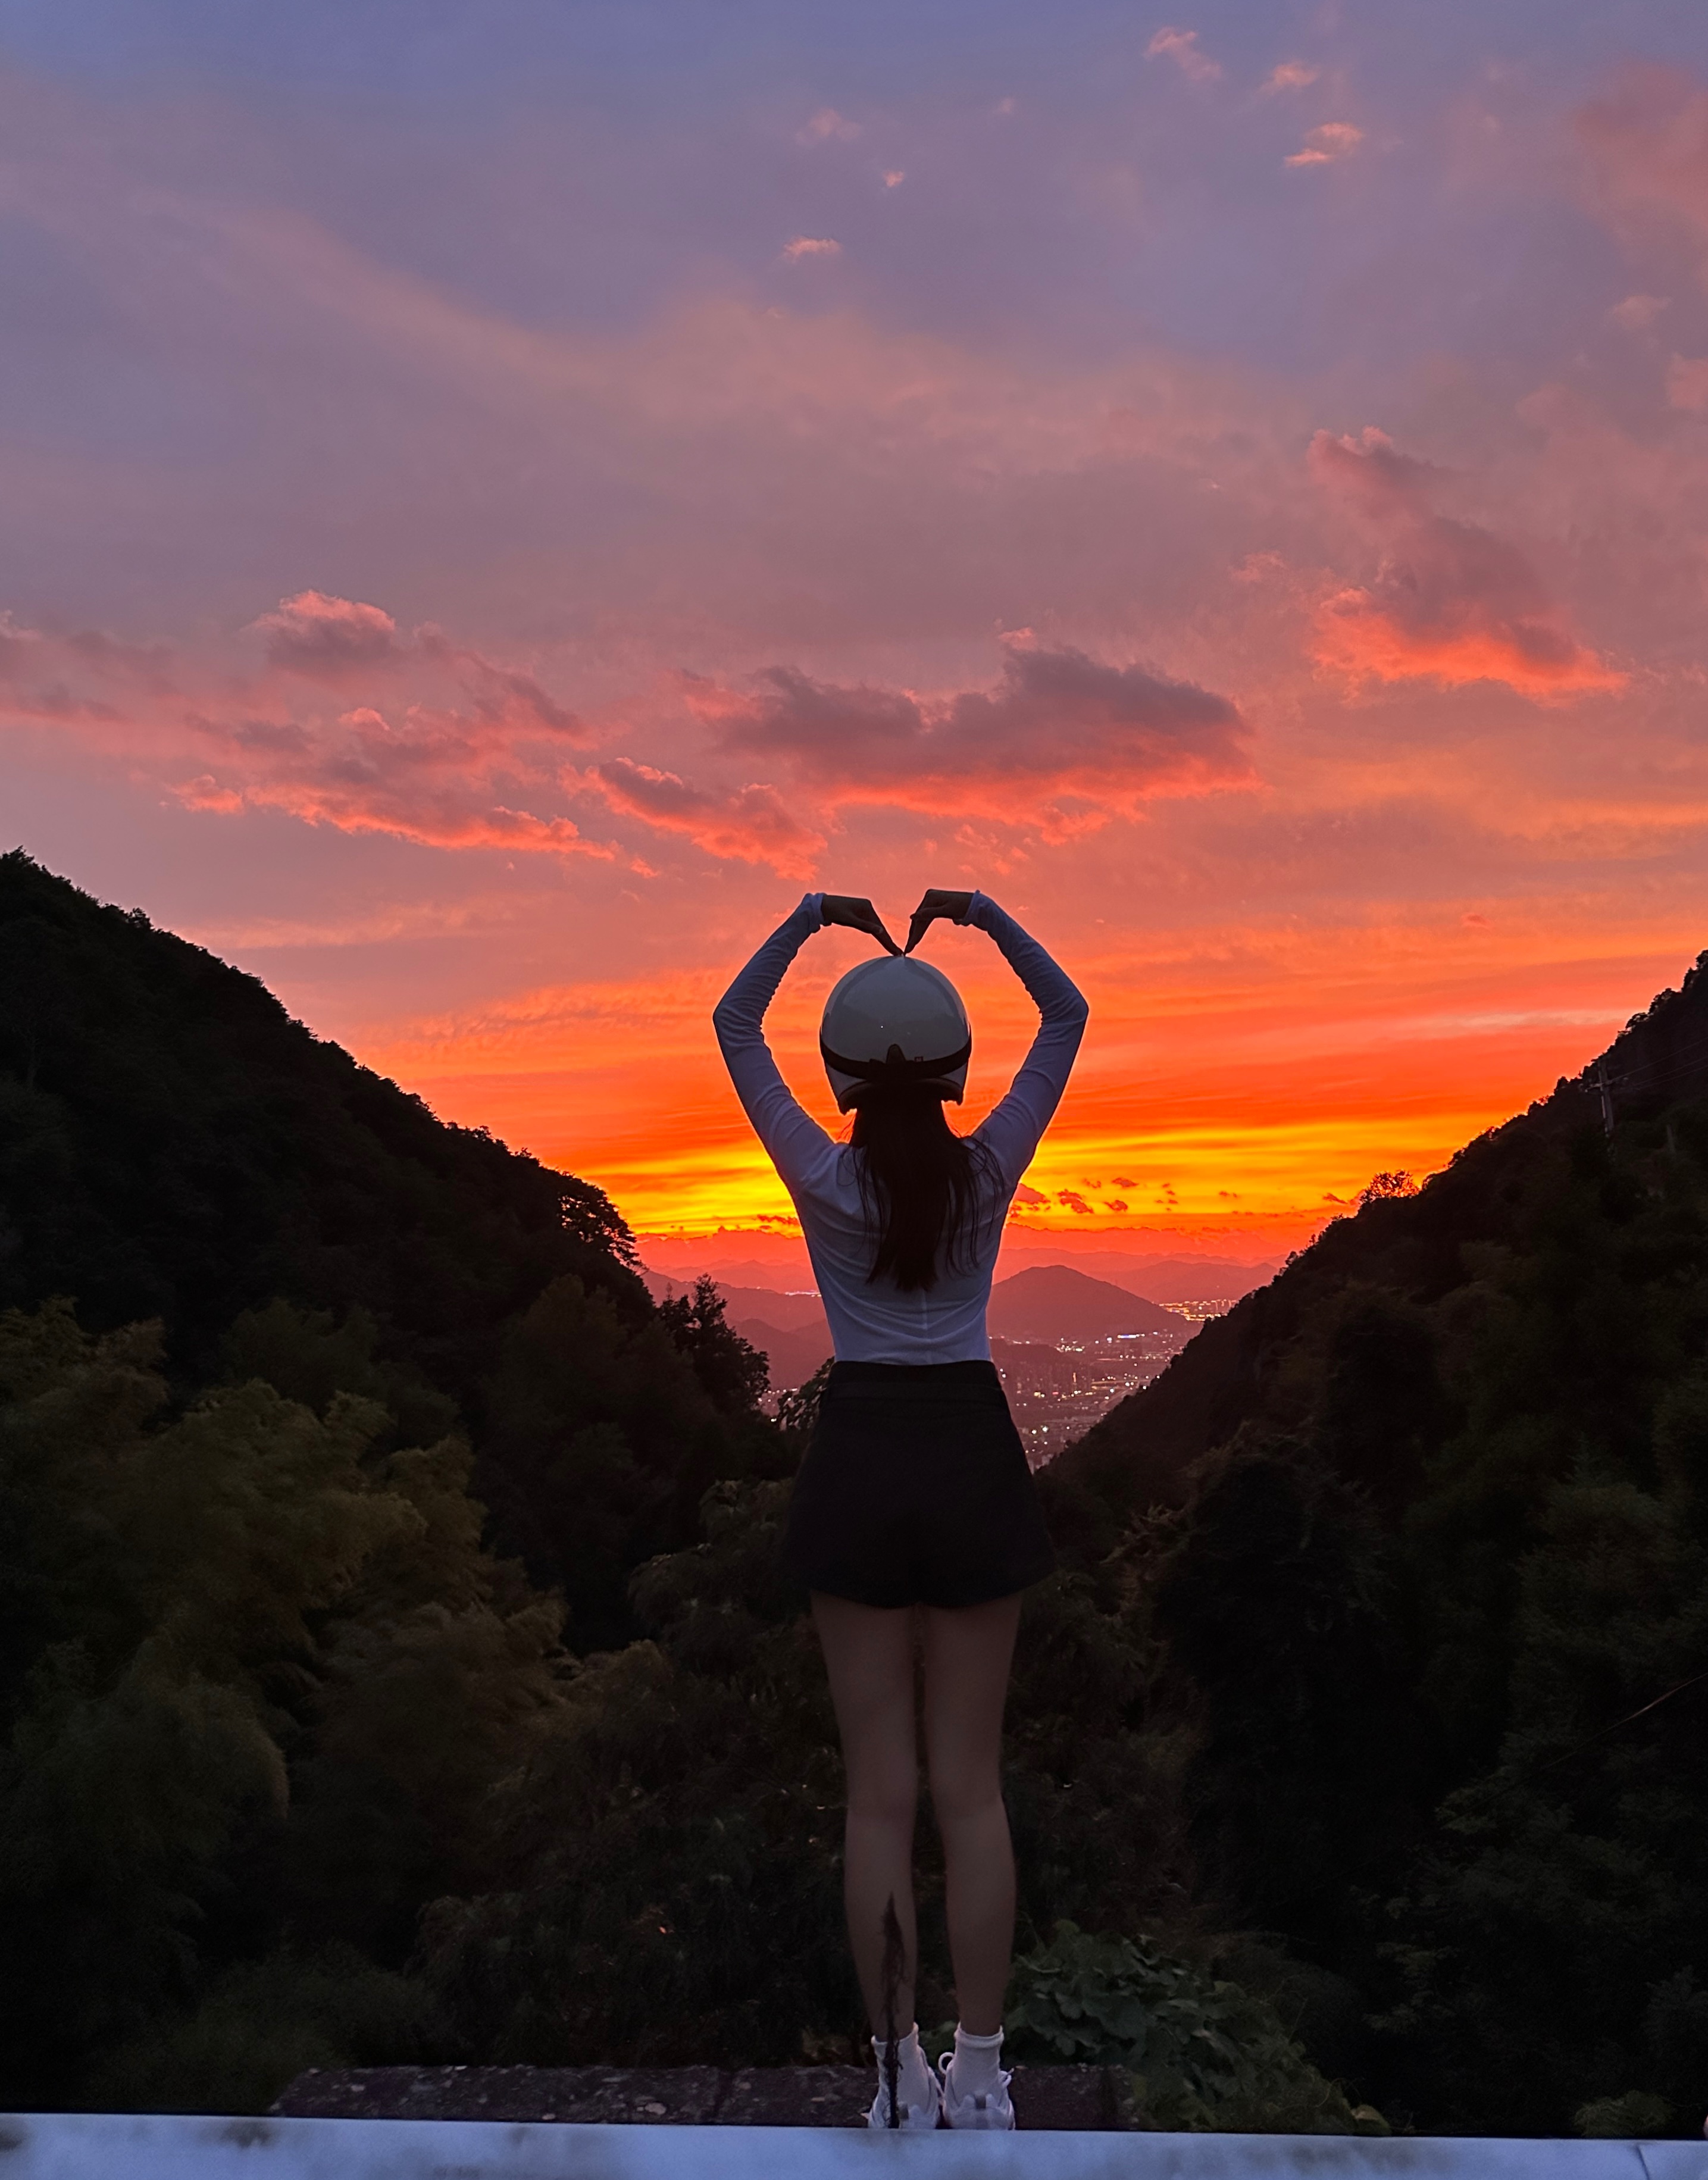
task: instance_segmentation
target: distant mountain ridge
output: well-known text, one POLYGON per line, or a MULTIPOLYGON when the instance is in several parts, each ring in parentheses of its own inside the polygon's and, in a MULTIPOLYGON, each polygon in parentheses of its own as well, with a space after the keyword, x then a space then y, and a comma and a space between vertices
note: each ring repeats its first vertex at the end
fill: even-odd
MULTIPOLYGON (((1184 1335, 1189 1326, 1179 1313, 1066 1265, 1031 1267, 994 1285, 988 1320, 991 1338, 1013 1343, 1054 1345, 1099 1341, 1127 1334, 1156 1333, 1184 1335)), ((833 1351, 823 1303, 816 1295, 719 1283, 730 1324, 740 1335, 769 1357, 774 1389, 802 1384, 833 1351)), ((645 1274, 656 1296, 680 1291, 686 1284, 650 1271, 645 1274)))
POLYGON ((992 1336, 1016 1341, 1058 1343, 1098 1340, 1139 1332, 1180 1333, 1183 1328, 1182 1315, 1120 1286, 1063 1265, 1034 1266, 996 1283, 993 1289, 988 1321, 992 1336))
MULTIPOLYGON (((1073 1239, 1050 1245, 1061 1251, 1058 1262, 1164 1306, 1209 1299, 1235 1299, 1267 1282, 1281 1267, 1275 1258, 1250 1261, 1223 1256, 1173 1255, 1155 1257, 1104 1247, 1088 1247, 1073 1239)), ((657 1293, 684 1291, 701 1272, 709 1274, 723 1291, 746 1287, 768 1293, 808 1287, 813 1276, 802 1247, 797 1263, 724 1254, 719 1238, 714 1237, 680 1269, 657 1262, 653 1244, 642 1239, 642 1250, 657 1293)), ((1029 1236, 1022 1245, 1010 1237, 1000 1265, 1006 1277, 1052 1261, 1033 1251, 1029 1236)))
MULTIPOLYGON (((1069 1245, 1061 1259, 1074 1269, 1164 1306, 1213 1299, 1236 1299, 1268 1281, 1281 1267, 1275 1258, 1250 1262, 1219 1256, 1150 1258, 1110 1249, 1069 1245)), ((1028 1263, 1018 1269, 1039 1268, 1028 1263)))

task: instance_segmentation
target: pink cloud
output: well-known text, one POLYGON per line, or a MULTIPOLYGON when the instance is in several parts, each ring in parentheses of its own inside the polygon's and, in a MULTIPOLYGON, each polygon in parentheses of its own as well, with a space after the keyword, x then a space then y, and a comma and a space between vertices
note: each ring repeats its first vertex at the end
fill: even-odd
POLYGON ((1608 97, 1586 104, 1576 116, 1579 135, 1590 157, 1602 209, 1616 226, 1671 229, 1694 245, 1699 252, 1708 249, 1708 93, 1681 71, 1656 67, 1632 70, 1608 97))
POLYGON ((793 818, 773 787, 759 783, 723 793, 694 785, 676 773, 617 757, 593 768, 591 779, 614 809, 637 818, 658 830, 682 834, 714 856, 766 864, 786 876, 808 875, 824 837, 793 818))
POLYGON ((1298 61, 1289 61, 1277 64, 1260 87, 1260 95, 1272 95, 1279 92, 1307 87, 1319 80, 1321 71, 1318 67, 1298 61))
POLYGON ((1608 319, 1625 330, 1639 332, 1648 330, 1669 306, 1669 299, 1639 292, 1627 297, 1607 311, 1608 319))
POLYGON ((798 133, 797 140, 803 144, 815 144, 828 140, 851 141, 858 138, 862 132, 860 125, 846 118, 831 107, 824 107, 817 112, 798 133))
POLYGON ((261 616, 251 626, 267 634, 266 653, 273 665, 317 679, 336 682, 368 672, 399 656, 394 619, 377 607, 307 590, 281 601, 277 611, 261 616))
POLYGON ((455 677, 469 698, 474 715, 483 725, 520 733, 538 733, 581 747, 595 739, 592 729, 580 716, 557 703, 532 676, 513 669, 499 666, 474 651, 452 645, 438 627, 428 624, 416 632, 421 658, 443 667, 455 677))
POLYGON ((1334 122, 1321 124, 1307 131, 1303 149, 1286 157, 1283 163, 1289 168, 1303 168, 1337 162, 1349 157, 1364 140, 1364 132, 1352 124, 1334 122))
POLYGON ((433 846, 610 856, 609 846, 585 840, 568 815, 512 806, 504 790, 552 790, 548 754, 531 751, 505 721, 491 717, 411 703, 393 717, 372 706, 359 706, 333 718, 224 718, 208 713, 191 713, 189 723, 216 767, 185 799, 199 809, 264 808, 353 833, 383 833, 433 846))
POLYGON ((1011 641, 997 686, 930 698, 880 686, 821 683, 790 667, 765 669, 749 693, 699 680, 686 685, 690 708, 719 730, 725 748, 784 761, 830 801, 890 803, 925 810, 1033 817, 1034 799, 1060 794, 1127 809, 1145 797, 1243 783, 1251 774, 1241 745, 1248 730, 1235 705, 1219 694, 1138 665, 1109 666, 1073 649, 1054 650, 1011 641))
POLYGON ((1321 602, 1315 627, 1315 654, 1320 663, 1355 679, 1429 680, 1447 687, 1492 680, 1530 696, 1560 696, 1621 686, 1624 679, 1568 632, 1529 564, 1518 548, 1485 529, 1435 514, 1429 500, 1438 471, 1397 451, 1385 434, 1370 427, 1358 441, 1319 432, 1310 447, 1310 464, 1319 479, 1352 508, 1384 543, 1384 558, 1371 583, 1341 589, 1321 602))
POLYGON ((469 808, 454 794, 388 798, 371 783, 285 777, 250 779, 240 790, 224 785, 212 774, 205 774, 174 788, 177 800, 190 809, 230 815, 249 809, 277 811, 308 824, 327 823, 345 833, 384 834, 438 849, 580 855, 612 861, 616 852, 609 845, 585 840, 572 819, 540 816, 498 805, 469 808))
POLYGON ((1199 50, 1198 32, 1166 25, 1154 32, 1146 48, 1147 58, 1165 58, 1173 61, 1191 81, 1206 81, 1219 79, 1222 72, 1220 64, 1199 50))
POLYGON ((260 672, 219 674, 157 646, 122 645, 96 632, 0 629, 0 674, 11 718, 53 720, 110 749, 135 773, 157 775, 185 806, 215 813, 265 808, 353 833, 384 833, 433 845, 611 856, 609 846, 587 840, 562 809, 518 807, 518 795, 535 802, 558 798, 563 750, 590 740, 589 729, 523 671, 493 662, 427 627, 405 643, 383 608, 307 591, 249 625, 266 640, 260 672), (342 702, 319 692, 338 687, 342 702))
POLYGON ((786 262, 795 263, 815 257, 834 257, 841 255, 841 244, 832 238, 796 235, 784 246, 781 256, 786 262))
POLYGON ((1668 404, 1675 410, 1695 413, 1708 409, 1708 358, 1689 358, 1675 355, 1669 362, 1666 380, 1668 404))

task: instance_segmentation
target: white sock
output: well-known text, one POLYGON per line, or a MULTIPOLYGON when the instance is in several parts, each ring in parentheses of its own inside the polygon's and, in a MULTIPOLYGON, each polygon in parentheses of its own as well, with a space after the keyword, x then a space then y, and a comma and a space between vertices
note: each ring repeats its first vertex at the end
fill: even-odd
MULTIPOLYGON (((929 2064, 919 2045, 917 2022, 904 2038, 897 2040, 897 2100, 902 2105, 923 2106, 931 2101, 933 2078, 929 2064)), ((879 2071, 880 2084, 888 2084, 889 2046, 886 2041, 873 2035, 872 2041, 879 2071)))
POLYGON ((958 2026, 955 2034, 955 2049, 950 2073, 954 2092, 960 2099, 994 2093, 998 2086, 1000 2054, 1005 2034, 1001 2029, 988 2035, 972 2035, 958 2026))

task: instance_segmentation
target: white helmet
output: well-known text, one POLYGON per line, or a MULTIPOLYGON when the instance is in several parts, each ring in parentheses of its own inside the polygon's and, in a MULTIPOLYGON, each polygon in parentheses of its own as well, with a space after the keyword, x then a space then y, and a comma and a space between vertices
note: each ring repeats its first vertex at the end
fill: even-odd
POLYGON ((968 1016, 956 988, 939 970, 914 957, 886 955, 859 964, 838 982, 827 999, 821 1024, 820 1052, 840 1111, 850 1110, 869 1086, 917 1086, 956 1103, 962 1101, 972 1043, 968 1016))

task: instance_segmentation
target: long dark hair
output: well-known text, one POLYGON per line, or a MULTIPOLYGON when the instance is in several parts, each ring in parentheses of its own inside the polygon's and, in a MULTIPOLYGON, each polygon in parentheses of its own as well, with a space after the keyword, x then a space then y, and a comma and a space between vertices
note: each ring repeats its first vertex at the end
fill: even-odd
POLYGON ((857 1164, 858 1182, 875 1248, 869 1280, 890 1274, 903 1292, 930 1290, 942 1270, 961 1269, 977 1244, 979 1227, 992 1208, 985 1181, 989 1159, 984 1147, 958 1136, 949 1127, 940 1095, 921 1087, 869 1087, 856 1107, 851 1146, 862 1154, 857 1164))

